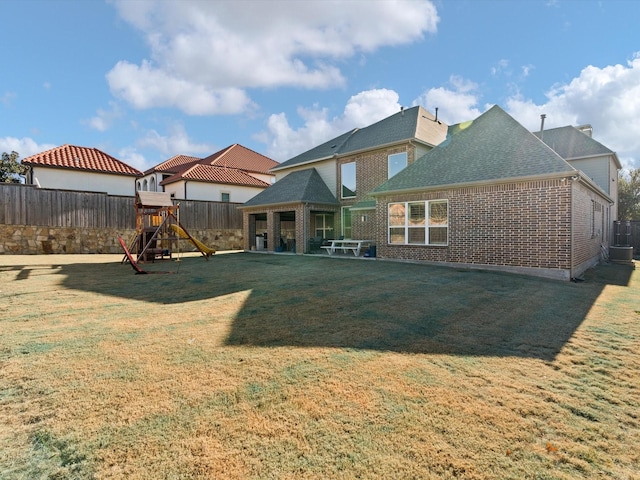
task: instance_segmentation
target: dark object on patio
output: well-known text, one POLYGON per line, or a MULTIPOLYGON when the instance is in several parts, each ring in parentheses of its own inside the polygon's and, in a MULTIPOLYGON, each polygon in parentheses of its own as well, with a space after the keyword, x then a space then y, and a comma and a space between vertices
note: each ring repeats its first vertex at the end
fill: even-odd
POLYGON ((309 240, 309 245, 308 252, 311 253, 318 253, 322 251, 321 248, 323 240, 322 237, 311 237, 309 240))

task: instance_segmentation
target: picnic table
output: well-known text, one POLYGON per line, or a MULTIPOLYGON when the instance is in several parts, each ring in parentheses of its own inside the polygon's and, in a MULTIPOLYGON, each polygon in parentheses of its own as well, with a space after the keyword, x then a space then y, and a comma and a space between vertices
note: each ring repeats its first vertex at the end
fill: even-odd
POLYGON ((341 250, 344 254, 345 253, 350 250, 356 257, 359 256, 363 245, 369 245, 373 242, 370 240, 338 239, 340 240, 328 240, 331 244, 320 247, 326 250, 329 255, 333 255, 337 250, 341 250))

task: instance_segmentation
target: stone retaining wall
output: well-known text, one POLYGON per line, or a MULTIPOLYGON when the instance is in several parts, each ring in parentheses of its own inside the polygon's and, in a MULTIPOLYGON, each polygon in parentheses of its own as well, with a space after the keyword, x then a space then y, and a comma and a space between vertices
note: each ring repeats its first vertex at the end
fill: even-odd
MULTIPOLYGON (((122 236, 128 244, 135 234, 135 230, 98 229, 86 228, 58 227, 15 225, 0 225, 0 254, 91 254, 95 253, 102 254, 122 253, 118 240, 118 235, 122 236)), ((206 245, 215 248, 217 251, 243 249, 243 233, 241 229, 199 230, 188 230, 191 235, 206 245)), ((196 249, 187 241, 180 241, 180 248, 184 251, 191 251, 196 249)))

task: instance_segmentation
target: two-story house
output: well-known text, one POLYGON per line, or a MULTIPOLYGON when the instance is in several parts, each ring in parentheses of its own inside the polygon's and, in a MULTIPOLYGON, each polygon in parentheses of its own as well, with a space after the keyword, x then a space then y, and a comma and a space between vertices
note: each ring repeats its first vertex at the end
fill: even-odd
POLYGON ((290 159, 270 170, 276 175, 276 183, 243 205, 246 249, 261 249, 260 236, 275 239, 270 245, 267 239, 267 249, 285 248, 290 251, 293 244, 297 253, 309 252, 311 238, 372 238, 376 231, 375 212, 375 200, 369 195, 372 190, 423 155, 446 138, 447 126, 421 107, 417 106, 399 112, 367 127, 354 129, 290 159))
POLYGON ((144 172, 137 180, 137 189, 141 191, 160 191, 168 193, 175 199, 244 203, 274 183, 275 175, 269 171, 279 163, 239 144, 233 144, 205 158, 200 158, 183 155, 177 155, 144 172))
POLYGON ((276 251, 283 246, 282 236, 295 238, 295 252, 309 252, 309 240, 315 237, 369 239, 376 243, 378 258, 510 271, 561 279, 575 278, 599 260, 608 247, 610 222, 615 219, 615 190, 603 188, 592 176, 602 168, 616 170, 616 155, 607 149, 595 163, 573 165, 553 148, 559 149, 572 162, 581 161, 557 146, 551 147, 527 130, 497 105, 474 120, 448 127, 419 107, 404 110, 369 127, 347 133, 287 161, 275 169, 280 179, 271 187, 243 205, 246 249, 254 248, 265 235, 276 240, 265 245, 267 249, 276 251), (591 169, 591 176, 575 166, 591 169))

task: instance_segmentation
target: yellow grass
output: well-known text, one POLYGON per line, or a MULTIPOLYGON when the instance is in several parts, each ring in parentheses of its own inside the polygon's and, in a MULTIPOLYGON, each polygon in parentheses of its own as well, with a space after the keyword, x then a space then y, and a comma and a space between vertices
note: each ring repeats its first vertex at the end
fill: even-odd
POLYGON ((0 478, 149 479, 228 479, 427 478, 509 479, 640 478, 640 285, 637 271, 622 265, 602 265, 588 272, 583 283, 568 283, 502 274, 375 261, 245 253, 204 258, 188 254, 178 262, 145 263, 145 268, 173 272, 165 275, 137 275, 116 256, 0 256, 0 478))

